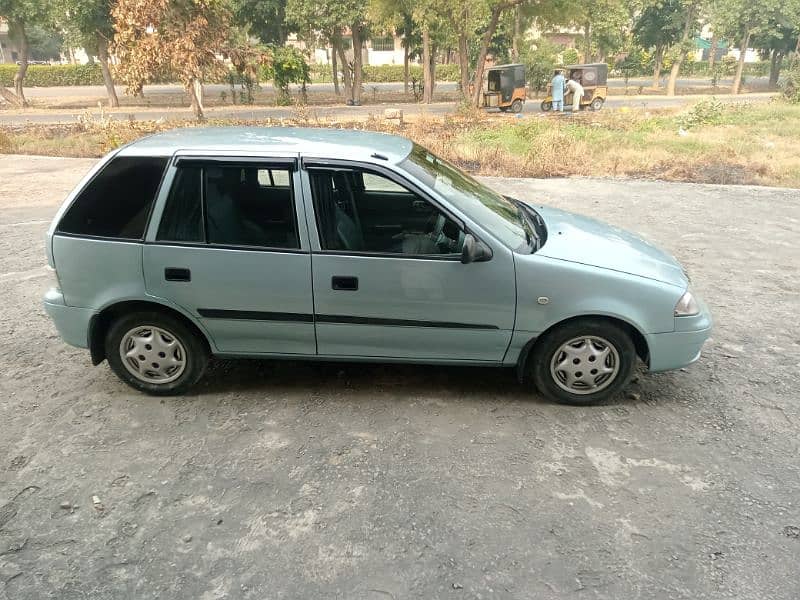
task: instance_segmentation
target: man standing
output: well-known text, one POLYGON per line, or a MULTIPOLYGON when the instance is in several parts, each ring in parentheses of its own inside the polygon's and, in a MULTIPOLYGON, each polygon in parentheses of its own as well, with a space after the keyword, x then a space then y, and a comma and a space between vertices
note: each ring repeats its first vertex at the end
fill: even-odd
POLYGON ((580 109, 580 102, 584 94, 584 90, 581 84, 571 78, 567 81, 566 86, 567 90, 573 94, 572 99, 572 114, 577 114, 580 109))
POLYGON ((551 87, 552 109, 558 112, 563 112, 565 78, 560 70, 555 70, 553 78, 551 82, 551 87))

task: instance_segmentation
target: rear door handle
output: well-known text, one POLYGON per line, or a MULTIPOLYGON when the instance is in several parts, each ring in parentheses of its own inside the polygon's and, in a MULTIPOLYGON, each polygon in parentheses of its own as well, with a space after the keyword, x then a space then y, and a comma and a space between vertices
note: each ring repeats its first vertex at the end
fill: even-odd
POLYGON ((359 286, 357 277, 347 276, 333 276, 331 280, 332 290, 350 291, 357 291, 359 286))
POLYGON ((164 277, 166 281, 185 282, 191 282, 191 274, 190 270, 186 268, 181 268, 169 267, 164 269, 164 277))

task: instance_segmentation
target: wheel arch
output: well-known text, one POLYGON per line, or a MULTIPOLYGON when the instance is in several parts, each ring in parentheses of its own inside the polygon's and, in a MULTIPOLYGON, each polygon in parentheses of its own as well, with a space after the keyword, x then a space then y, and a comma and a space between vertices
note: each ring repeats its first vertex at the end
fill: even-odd
POLYGON ((520 353, 516 367, 517 377, 520 382, 524 380, 527 370, 529 357, 534 353, 537 346, 546 335, 552 331, 567 324, 588 319, 605 321, 619 326, 629 334, 634 344, 637 356, 645 363, 649 365, 649 349, 646 338, 639 328, 624 319, 607 315, 595 314, 585 314, 564 319, 552 325, 527 342, 520 353))
POLYGON ((193 331, 205 345, 208 351, 212 351, 211 339, 205 331, 190 317, 176 308, 155 301, 134 299, 116 302, 105 307, 93 316, 89 324, 88 341, 92 364, 97 365, 106 359, 105 348, 105 337, 112 322, 117 318, 125 314, 137 311, 152 311, 164 313, 178 319, 193 331))

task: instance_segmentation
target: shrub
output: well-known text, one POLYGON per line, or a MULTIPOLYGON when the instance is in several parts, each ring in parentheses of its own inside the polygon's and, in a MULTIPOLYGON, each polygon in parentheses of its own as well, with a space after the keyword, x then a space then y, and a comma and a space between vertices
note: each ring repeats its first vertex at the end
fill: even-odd
POLYGON ((303 84, 311 82, 310 69, 303 55, 297 48, 290 46, 274 47, 272 64, 262 70, 262 77, 273 81, 278 96, 277 103, 283 105, 291 104, 291 99, 288 86, 292 83, 303 84))
POLYGON ((687 111, 678 117, 677 121, 679 126, 688 129, 696 126, 707 125, 714 125, 722 122, 724 115, 725 107, 723 103, 713 98, 707 100, 703 100, 695 104, 687 111))
POLYGON ((800 103, 800 66, 796 66, 795 68, 786 72, 780 80, 779 85, 785 99, 790 102, 795 104, 800 103))

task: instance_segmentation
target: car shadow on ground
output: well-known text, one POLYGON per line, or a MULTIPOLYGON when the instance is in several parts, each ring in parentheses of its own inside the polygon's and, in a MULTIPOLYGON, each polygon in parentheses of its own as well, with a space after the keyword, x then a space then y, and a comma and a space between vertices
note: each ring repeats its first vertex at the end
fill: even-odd
MULTIPOLYGON (((417 398, 427 396, 462 400, 524 402, 539 404, 552 404, 535 389, 529 378, 519 383, 515 368, 344 362, 272 360, 268 359, 212 359, 204 376, 190 394, 196 397, 212 394, 267 392, 272 395, 307 393, 352 397, 377 394, 400 395, 417 398)), ((670 374, 660 374, 656 383, 640 366, 631 382, 619 396, 605 404, 617 405, 634 403, 642 397, 644 382, 649 401, 669 400, 681 395, 678 381, 662 381, 670 374)))

